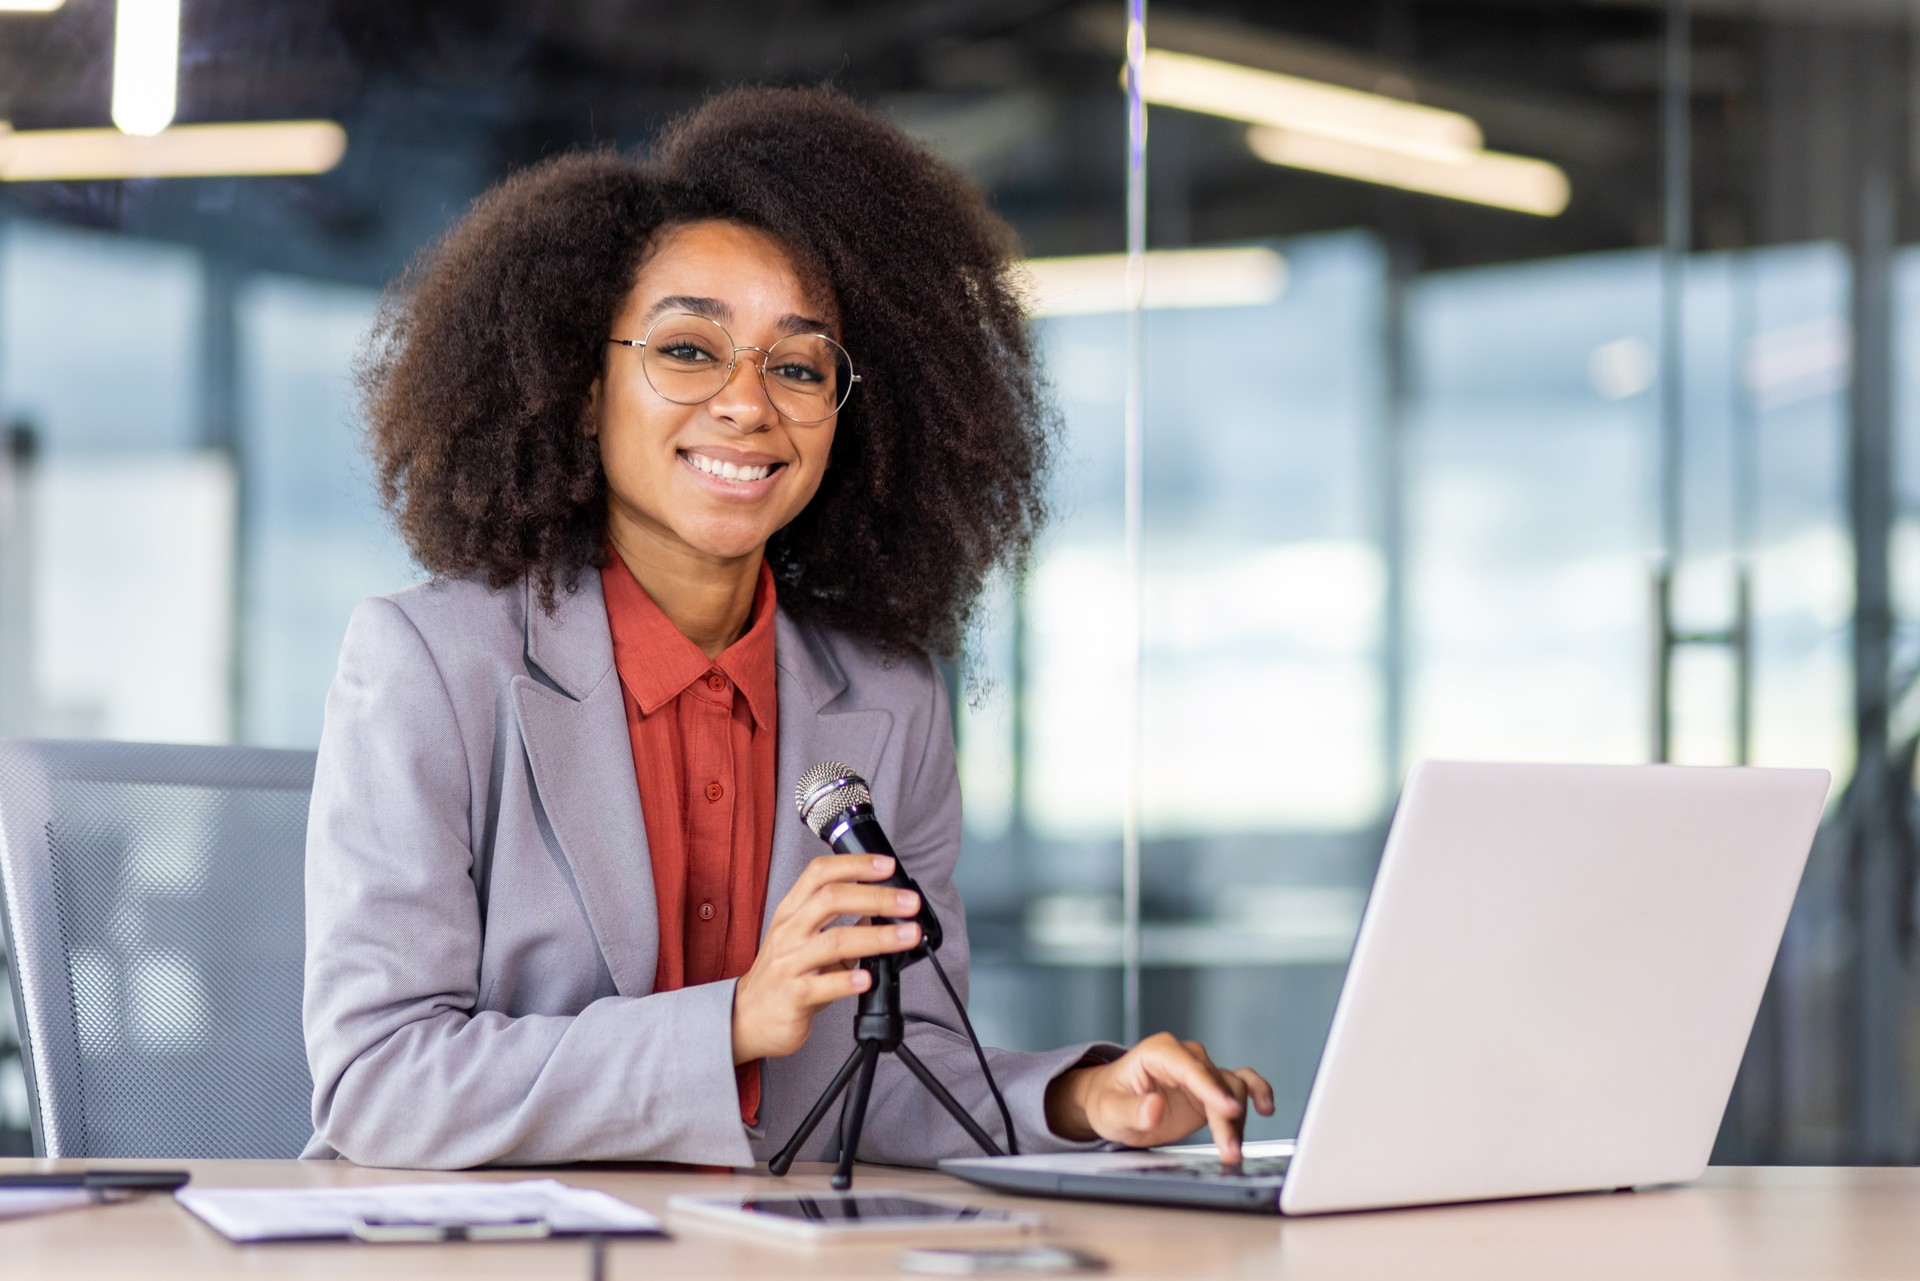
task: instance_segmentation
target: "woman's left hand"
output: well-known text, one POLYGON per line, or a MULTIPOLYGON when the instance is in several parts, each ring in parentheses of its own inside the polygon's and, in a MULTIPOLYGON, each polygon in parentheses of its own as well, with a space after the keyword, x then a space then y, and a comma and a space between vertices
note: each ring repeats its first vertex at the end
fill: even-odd
POLYGON ((1268 1082, 1250 1068, 1226 1070, 1215 1067, 1201 1043, 1179 1041, 1167 1032, 1148 1037, 1112 1063, 1076 1069, 1052 1081, 1046 1096, 1046 1113, 1050 1128, 1061 1137, 1083 1141, 1098 1138, 1138 1148, 1173 1142, 1205 1124, 1210 1128, 1223 1163, 1238 1163, 1248 1101, 1263 1117, 1274 1114, 1273 1092, 1268 1082))

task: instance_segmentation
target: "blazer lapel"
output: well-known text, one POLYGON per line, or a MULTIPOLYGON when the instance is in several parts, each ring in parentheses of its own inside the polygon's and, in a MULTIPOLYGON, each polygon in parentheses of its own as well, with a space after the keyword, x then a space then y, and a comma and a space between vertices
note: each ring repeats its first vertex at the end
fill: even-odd
POLYGON ((877 769, 879 752, 891 727, 891 715, 883 709, 836 708, 832 705, 847 688, 846 676, 824 643, 811 629, 795 624, 783 610, 776 617, 776 660, 779 709, 774 833, 763 921, 763 936, 774 911, 812 858, 830 851, 799 818, 792 793, 800 774, 821 761, 837 760, 868 776, 877 769))
POLYGON ((652 992, 658 949, 657 908, 620 683, 613 669, 611 644, 598 572, 583 572, 578 590, 558 600, 554 615, 546 615, 529 585, 526 602, 528 663, 551 679, 547 683, 522 675, 512 681, 512 694, 540 808, 567 861, 584 910, 618 992, 625 997, 652 992))

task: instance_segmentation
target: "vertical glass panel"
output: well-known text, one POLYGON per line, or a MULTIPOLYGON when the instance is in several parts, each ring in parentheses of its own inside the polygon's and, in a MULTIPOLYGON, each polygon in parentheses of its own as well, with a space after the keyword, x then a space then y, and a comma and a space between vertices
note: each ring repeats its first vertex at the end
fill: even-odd
POLYGON ((1643 79, 1655 14, 1559 9, 1518 26, 1478 11, 1398 4, 1260 10, 1203 0, 1148 17, 1152 243, 1162 253, 1263 243, 1285 257, 1285 294, 1258 307, 1152 311, 1147 333, 1148 508, 1145 1024, 1203 1040, 1217 1062, 1255 1065, 1275 1082, 1279 1114, 1250 1132, 1290 1135, 1298 1124, 1403 768, 1420 755, 1644 761, 1648 748, 1659 278, 1644 229, 1657 225, 1657 155, 1643 79))
POLYGON ((41 735, 216 742, 231 736, 232 585, 236 483, 226 456, 200 449, 198 381, 203 319, 202 256, 175 245, 15 217, 0 223, 0 417, 31 434, 33 450, 16 461, 6 536, 24 543, 9 550, 8 609, 26 625, 8 628, 0 661, 27 676, 6 682, 19 704, 6 714, 11 731, 41 735))
POLYGON ((1414 400, 1407 517, 1410 595, 1410 756, 1641 762, 1651 748, 1647 685, 1657 456, 1654 448, 1658 265, 1654 254, 1638 253, 1579 257, 1430 274, 1414 284, 1409 304, 1414 400))
POLYGON ((37 735, 175 742, 224 742, 231 737, 232 574, 236 484, 226 455, 204 451, 158 454, 142 452, 84 453, 51 457, 38 468, 35 483, 32 654, 37 735))
MULTIPOLYGON (((1146 581, 1147 705, 1144 813, 1150 837, 1226 835, 1286 828, 1348 828, 1370 823, 1386 797, 1381 747, 1380 633, 1384 580, 1368 488, 1384 389, 1378 342, 1386 262, 1373 237, 1350 234, 1288 241, 1268 249, 1280 263, 1272 301, 1241 307, 1155 309, 1148 320, 1148 521, 1152 536, 1146 581), (1287 709, 1282 717, 1249 717, 1247 708, 1287 709)), ((1182 259, 1171 254, 1157 261, 1170 270, 1182 259)))
MULTIPOLYGON (((1278 1116, 1253 1121, 1250 1134, 1293 1133, 1362 904, 1373 852, 1367 835, 1390 796, 1383 732, 1382 644, 1386 581, 1370 474, 1377 466, 1388 382, 1381 340, 1387 259, 1376 236, 1351 232, 1265 243, 1281 264, 1271 298, 1239 306, 1156 308, 1148 314, 1147 339, 1148 436, 1146 598, 1145 907, 1142 944, 1145 1032, 1170 1026, 1203 1039, 1218 1063, 1256 1064, 1276 1085, 1278 1116)), ((1157 264, 1205 261, 1170 250, 1157 264)))
POLYGON ((1845 786, 1855 757, 1849 624, 1854 607, 1853 558, 1846 503, 1848 389, 1851 376, 1848 257, 1837 244, 1803 244, 1748 250, 1750 323, 1734 376, 1722 380, 1740 388, 1753 416, 1747 467, 1754 490, 1752 565, 1754 577, 1754 764, 1826 767, 1834 772, 1836 793, 1845 786))
POLYGON ((1064 841, 1097 839, 1114 831, 1124 796, 1124 700, 1118 695, 1125 677, 1129 640, 1123 624, 1125 569, 1121 540, 1123 510, 1121 410, 1125 389, 1125 317, 1117 313, 1054 317, 1044 322, 1043 343, 1064 416, 1052 501, 1055 513, 1025 592, 1029 821, 1039 836, 1064 841))
POLYGON ((203 296, 200 254, 192 250, 154 241, 15 218, 0 221, 0 404, 6 416, 31 423, 49 449, 186 449, 200 442, 197 383, 203 296))
POLYGON ((245 513, 243 740, 266 745, 310 746, 319 739, 324 700, 348 617, 361 598, 402 588, 419 577, 378 505, 361 441, 351 367, 373 317, 378 295, 374 290, 269 275, 248 282, 239 297, 241 437, 248 497, 245 513))
POLYGON ((957 877, 967 900, 974 953, 974 1016, 989 1043, 1035 1050, 1075 1039, 1110 1039, 1120 1034, 1120 886, 1117 855, 1124 772, 1120 679, 1124 667, 1121 408, 1125 389, 1125 318, 1111 310, 1041 316, 1036 319, 1038 343, 1060 417, 1050 501, 1054 514, 1023 581, 998 583, 989 594, 970 652, 975 678, 973 698, 961 713, 962 784, 968 813, 968 847, 957 877))
MULTIPOLYGON (((1896 672, 1913 673, 1920 682, 1920 249, 1909 245, 1900 251, 1895 294, 1895 409, 1898 434, 1895 453, 1898 521, 1892 573, 1897 617, 1900 623, 1896 654, 1896 672)), ((1920 688, 1903 695, 1910 701, 1920 688)), ((1920 717, 1920 708, 1908 713, 1920 717)))

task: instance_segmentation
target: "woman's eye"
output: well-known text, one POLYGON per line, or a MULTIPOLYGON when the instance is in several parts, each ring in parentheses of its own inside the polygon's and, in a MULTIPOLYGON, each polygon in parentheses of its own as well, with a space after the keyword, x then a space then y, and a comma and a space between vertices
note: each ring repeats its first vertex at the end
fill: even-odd
POLYGON ((670 359, 686 363, 712 362, 715 358, 712 354, 696 344, 685 341, 677 341, 658 345, 660 354, 670 359))
POLYGON ((824 381, 824 374, 812 367, 802 364, 787 362, 773 368, 770 372, 781 379, 792 382, 817 383, 824 381))

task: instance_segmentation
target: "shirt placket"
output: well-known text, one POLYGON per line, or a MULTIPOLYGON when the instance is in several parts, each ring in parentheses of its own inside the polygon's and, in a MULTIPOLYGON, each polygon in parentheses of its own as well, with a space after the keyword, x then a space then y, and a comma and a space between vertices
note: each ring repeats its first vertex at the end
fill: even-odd
POLYGON ((721 976, 729 916, 728 886, 730 881, 735 785, 730 738, 734 692, 730 681, 714 670, 700 677, 692 691, 699 728, 687 781, 691 792, 687 802, 691 820, 688 825, 689 892, 687 902, 688 984, 713 982, 721 976))

